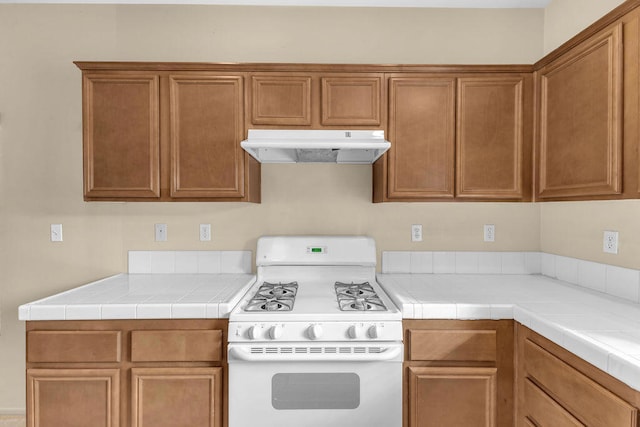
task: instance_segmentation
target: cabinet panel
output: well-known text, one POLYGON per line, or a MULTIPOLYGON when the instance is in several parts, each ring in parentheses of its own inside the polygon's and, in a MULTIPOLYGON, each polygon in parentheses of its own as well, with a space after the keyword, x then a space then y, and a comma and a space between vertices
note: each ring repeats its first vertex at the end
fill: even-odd
POLYGON ((388 189, 388 199, 405 199, 453 198, 454 176, 455 92, 455 79, 422 77, 413 78, 393 77, 389 79, 389 139, 392 144, 387 156, 389 180, 388 189))
POLYGON ((222 368, 132 368, 132 403, 131 410, 132 416, 131 427, 222 427, 222 368))
POLYGON ((496 361, 496 331, 450 330, 409 330, 410 360, 420 361, 496 361))
POLYGON ((457 156, 456 197, 520 199, 523 195, 523 142, 524 134, 523 111, 523 92, 524 78, 520 76, 513 77, 478 77, 458 79, 457 128, 456 144, 457 156))
POLYGON ((409 381, 409 427, 455 427, 462 426, 469 427, 478 426, 487 427, 496 425, 496 383, 497 369, 480 367, 408 367, 409 381))
POLYGON ((27 335, 27 362, 34 363, 57 362, 69 363, 88 362, 92 363, 101 362, 121 362, 121 331, 29 331, 27 335))
POLYGON ((585 426, 576 419, 543 391, 528 379, 524 383, 525 410, 524 415, 528 421, 533 420, 538 427, 583 427, 585 426))
POLYGON ((28 427, 84 427, 88 426, 97 427, 119 427, 119 406, 120 396, 119 377, 120 373, 118 369, 27 369, 27 403, 28 427))
POLYGON ((311 76, 285 76, 263 75, 255 75, 251 77, 252 82, 251 105, 251 123, 255 125, 302 125, 307 126, 311 125, 311 76))
POLYGON ((582 196, 611 195, 620 193, 622 176, 622 73, 623 62, 622 47, 622 23, 590 39, 543 68, 539 73, 540 95, 540 166, 539 198, 582 196))
POLYGON ((160 194, 159 159, 159 77, 155 75, 134 73, 115 73, 111 74, 84 74, 83 79, 83 120, 84 176, 84 194, 86 199, 124 197, 158 198, 160 194))
POLYGON ((222 357, 222 332, 218 330, 169 330, 165 331, 131 331, 131 360, 135 362, 146 361, 172 361, 176 362, 185 361, 220 361, 222 357))
POLYGON ((322 111, 321 124, 325 126, 345 125, 358 126, 370 125, 376 127, 382 124, 382 75, 369 77, 355 76, 321 77, 322 97, 322 111))
POLYGON ((617 426, 636 427, 636 409, 614 394, 528 339, 524 344, 524 367, 527 376, 544 386, 551 396, 563 406, 587 425, 596 427, 617 426))
POLYGON ((243 76, 190 75, 170 76, 171 146, 171 197, 203 198, 232 197, 242 198, 244 194, 244 153, 240 146, 243 135, 243 76))

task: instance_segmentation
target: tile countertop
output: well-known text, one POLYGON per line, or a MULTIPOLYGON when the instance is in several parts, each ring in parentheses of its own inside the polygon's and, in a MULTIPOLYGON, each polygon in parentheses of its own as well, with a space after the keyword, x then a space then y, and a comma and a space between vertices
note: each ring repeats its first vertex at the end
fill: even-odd
POLYGON ((23 305, 19 307, 19 319, 27 321, 48 320, 95 320, 118 319, 168 319, 191 318, 229 318, 229 313, 256 280, 253 274, 118 274, 74 289, 23 305))
POLYGON ((540 275, 391 274, 377 274, 378 280, 407 319, 514 319, 625 383, 640 392, 640 305, 540 275))

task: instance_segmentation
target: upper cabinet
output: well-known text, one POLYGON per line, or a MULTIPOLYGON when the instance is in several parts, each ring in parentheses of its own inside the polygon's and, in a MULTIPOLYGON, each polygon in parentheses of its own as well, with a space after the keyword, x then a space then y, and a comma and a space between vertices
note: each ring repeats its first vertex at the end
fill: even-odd
POLYGON ((112 70, 109 63, 80 63, 83 71, 84 180, 85 200, 160 201, 191 200, 214 201, 260 201, 260 165, 240 148, 240 144, 245 134, 244 121, 245 73, 225 73, 186 70, 175 72, 150 65, 144 66, 150 70, 127 70, 127 64, 122 64, 122 69, 112 70))
POLYGON ((531 172, 530 173, 532 138, 532 80, 530 75, 507 75, 497 76, 465 77, 458 79, 456 137, 456 197, 463 198, 506 199, 517 200, 530 198, 531 172))
POLYGON ((83 76, 84 169, 84 195, 88 199, 131 197, 156 199, 160 197, 160 177, 159 76, 143 72, 139 73, 113 72, 106 74, 96 74, 88 73, 83 76))
POLYGON ((588 39, 541 68, 537 74, 540 102, 538 126, 539 142, 539 171, 538 198, 545 199, 618 195, 622 192, 623 76, 623 23, 618 24, 588 39))
POLYGON ((170 86, 170 100, 171 190, 171 198, 242 198, 244 194, 244 153, 239 143, 243 138, 244 133, 243 120, 243 76, 203 74, 183 74, 169 76, 170 86))
POLYGON ((407 77, 394 76, 389 79, 389 131, 387 136, 392 145, 385 157, 376 164, 379 168, 386 157, 387 165, 386 171, 387 178, 377 177, 386 182, 387 189, 386 194, 377 195, 378 201, 391 200, 443 198, 452 198, 454 185, 455 105, 455 78, 441 78, 425 76, 407 77))
POLYGON ((292 128, 354 128, 383 129, 385 122, 385 87, 382 73, 299 73, 293 72, 283 73, 264 72, 251 74, 249 110, 251 114, 248 120, 248 127, 253 128, 267 127, 292 128))
POLYGON ((495 73, 471 72, 466 74, 434 77, 427 75, 406 76, 395 74, 389 78, 389 116, 388 137, 392 145, 388 153, 374 165, 374 202, 399 201, 460 200, 531 200, 531 161, 533 104, 533 82, 531 73, 495 73))

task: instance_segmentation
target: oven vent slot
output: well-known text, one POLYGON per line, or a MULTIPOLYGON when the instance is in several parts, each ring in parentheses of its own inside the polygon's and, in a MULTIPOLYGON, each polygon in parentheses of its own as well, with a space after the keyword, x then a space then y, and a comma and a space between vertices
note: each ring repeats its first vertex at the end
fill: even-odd
POLYGON ((357 347, 250 347, 250 354, 368 354, 381 354, 387 350, 383 347, 366 347, 361 346, 357 347))

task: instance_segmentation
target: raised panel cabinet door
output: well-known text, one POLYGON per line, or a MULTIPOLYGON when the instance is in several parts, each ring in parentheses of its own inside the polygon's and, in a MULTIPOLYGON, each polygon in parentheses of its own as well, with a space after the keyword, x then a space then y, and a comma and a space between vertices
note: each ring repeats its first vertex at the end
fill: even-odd
POLYGON ((222 427, 222 368, 135 368, 131 369, 132 386, 131 427, 222 427))
POLYGON ((409 393, 409 427, 485 427, 496 426, 496 387, 497 369, 486 367, 408 367, 409 393))
POLYGON ((543 199, 579 196, 591 196, 619 194, 622 190, 622 69, 623 65, 622 44, 622 25, 621 23, 580 45, 542 69, 539 73, 540 97, 539 140, 540 147, 539 184, 539 197, 543 199))
POLYGON ((27 427, 115 427, 119 426, 119 413, 120 391, 119 381, 120 371, 116 369, 27 369, 27 427))
POLYGON ((367 126, 378 127, 382 124, 383 75, 374 76, 341 76, 321 77, 322 110, 321 121, 322 126, 334 126, 338 125, 351 126, 367 126))
POLYGON ((251 75, 251 123, 255 125, 300 125, 307 126, 311 125, 311 88, 312 80, 311 76, 293 76, 271 75, 251 75))
POLYGON ((456 197, 465 198, 509 199, 520 199, 523 195, 523 138, 524 134, 523 117, 523 77, 471 77, 458 79, 457 125, 456 148, 456 197))
POLYGON ((411 199, 452 198, 454 194, 454 155, 455 133, 455 78, 434 78, 426 77, 414 78, 392 77, 389 81, 389 138, 391 145, 388 155, 388 199, 411 199))
POLYGON ((170 110, 171 120, 170 133, 171 155, 171 198, 242 198, 244 194, 244 152, 240 146, 243 136, 243 76, 197 75, 170 75, 170 110))
POLYGON ((158 75, 135 73, 95 74, 83 74, 83 135, 84 169, 84 199, 143 198, 160 198, 159 149, 160 145, 159 126, 159 79, 158 75))

